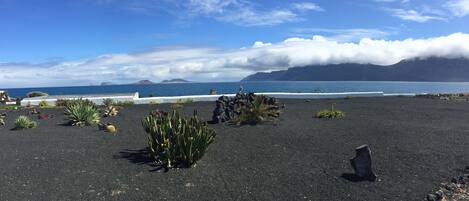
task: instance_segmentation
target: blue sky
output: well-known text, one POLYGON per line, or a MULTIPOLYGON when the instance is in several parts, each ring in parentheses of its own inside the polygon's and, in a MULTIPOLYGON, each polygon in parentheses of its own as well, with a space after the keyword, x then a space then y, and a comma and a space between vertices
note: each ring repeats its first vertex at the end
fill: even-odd
MULTIPOLYGON (((315 49, 326 51, 336 43, 345 48, 350 43, 357 45, 366 44, 368 37, 375 46, 381 40, 391 43, 395 41, 402 42, 401 46, 409 47, 421 40, 432 40, 438 37, 444 37, 439 45, 455 39, 466 42, 469 31, 469 0, 297 0, 293 1, 243 0, 83 0, 44 0, 38 1, 0 0, 0 73, 0 85, 13 87, 37 84, 27 82, 28 76, 18 74, 25 73, 48 76, 50 82, 36 83, 41 86, 74 85, 104 81, 122 82, 146 78, 156 81, 177 76, 199 81, 237 80, 252 72, 283 69, 297 65, 349 62, 388 64, 404 58, 422 56, 406 52, 397 52, 389 58, 375 59, 376 55, 363 56, 355 60, 350 57, 334 60, 335 56, 324 58, 314 54, 315 49), (303 57, 286 53, 292 44, 300 45, 303 57), (75 79, 66 79, 56 71, 65 71, 79 77, 75 79), (93 69, 94 73, 76 73, 77 68, 83 71, 93 69), (414 43, 405 46, 406 39, 415 39, 414 43), (297 42, 301 40, 313 40, 314 44, 297 42), (273 59, 267 61, 262 53, 266 53, 273 59), (210 59, 222 57, 223 61, 214 62, 210 59), (324 40, 332 43, 322 47, 324 40), (41 69, 53 72, 44 73, 41 69), (252 54, 259 55, 251 59, 252 54), (463 35, 454 36, 455 32, 463 35), (110 78, 103 80, 102 76, 110 78)), ((465 55, 468 48, 454 43, 457 54, 465 55)), ((424 56, 436 51, 428 48, 419 50, 424 56)), ((398 46, 379 50, 393 52, 398 46)), ((354 49, 341 55, 356 54, 354 49)))

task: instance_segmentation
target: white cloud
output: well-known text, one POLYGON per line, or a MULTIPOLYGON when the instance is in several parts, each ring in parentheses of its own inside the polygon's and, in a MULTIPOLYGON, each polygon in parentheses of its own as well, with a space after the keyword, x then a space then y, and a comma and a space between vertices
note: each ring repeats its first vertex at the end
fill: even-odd
POLYGON ((15 63, 0 63, 0 86, 6 87, 77 85, 85 85, 91 83, 98 84, 103 81, 109 81, 117 83, 127 83, 142 79, 149 79, 155 81, 173 78, 184 78, 196 81, 235 81, 255 72, 285 69, 289 67, 316 64, 358 63, 369 63, 383 65, 393 64, 405 59, 434 56, 451 58, 460 57, 469 58, 469 34, 456 33, 446 36, 425 39, 387 40, 376 40, 365 38, 355 43, 345 42, 339 42, 320 36, 315 36, 311 39, 305 38, 290 38, 281 42, 273 43, 266 43, 258 41, 251 47, 231 50, 224 49, 180 47, 161 48, 145 52, 125 54, 110 54, 83 60, 63 62, 35 64, 15 63))
POLYGON ((336 29, 314 28, 297 28, 292 30, 292 35, 298 36, 305 37, 313 35, 321 35, 328 39, 328 40, 332 40, 340 42, 353 42, 358 41, 364 38, 368 38, 377 39, 377 38, 382 39, 386 38, 391 35, 396 34, 396 31, 392 29, 381 30, 379 29, 363 29, 359 28, 347 29, 336 29))
POLYGON ((193 16, 203 16, 212 18, 219 21, 231 23, 242 26, 269 26, 302 20, 302 15, 310 11, 323 11, 323 9, 314 3, 307 2, 295 3, 283 8, 260 9, 256 8, 255 4, 249 1, 245 0, 190 0, 188 7, 189 13, 193 16))
POLYGON ((421 23, 426 22, 432 20, 446 20, 444 17, 429 13, 427 14, 410 9, 411 10, 401 9, 389 9, 393 16, 397 17, 403 20, 412 21, 421 23))
POLYGON ((293 8, 302 11, 310 11, 308 10, 317 11, 323 11, 325 10, 318 5, 314 3, 308 2, 303 2, 301 3, 294 3, 292 4, 293 8))
POLYGON ((446 5, 448 8, 453 14, 454 15, 458 17, 463 17, 469 15, 469 0, 450 0, 446 5))

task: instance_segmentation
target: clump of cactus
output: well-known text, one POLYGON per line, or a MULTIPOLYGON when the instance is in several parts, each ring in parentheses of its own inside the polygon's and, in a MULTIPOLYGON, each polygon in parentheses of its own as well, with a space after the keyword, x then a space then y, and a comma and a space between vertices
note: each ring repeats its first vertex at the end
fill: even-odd
POLYGON ((110 105, 111 106, 107 106, 106 110, 104 112, 104 117, 112 117, 117 116, 118 112, 119 112, 117 107, 110 105))
POLYGON ((176 110, 169 113, 158 111, 157 112, 153 112, 142 120, 142 124, 144 129, 147 134, 149 148, 152 156, 158 164, 166 168, 179 167, 190 167, 196 163, 205 153, 208 147, 214 140, 216 134, 214 130, 209 127, 206 122, 199 120, 196 110, 191 118, 183 118, 176 110))
POLYGON ((218 99, 216 103, 217 104, 215 109, 213 112, 212 120, 214 123, 227 122, 232 122, 238 124, 257 124, 266 121, 275 119, 280 116, 280 109, 279 102, 274 98, 262 95, 256 95, 253 93, 239 93, 235 95, 237 96, 231 98, 226 96, 223 96, 218 99))
POLYGON ((318 112, 315 115, 316 118, 341 118, 345 117, 345 113, 339 110, 336 110, 334 107, 334 105, 331 105, 331 109, 325 109, 318 112))
POLYGON ((79 126, 92 125, 98 123, 100 120, 98 107, 92 102, 88 100, 78 99, 69 102, 66 107, 65 112, 70 124, 74 126, 79 126))
POLYGON ((36 122, 29 119, 29 117, 21 115, 15 121, 15 129, 26 129, 33 128, 37 127, 37 123, 36 122))

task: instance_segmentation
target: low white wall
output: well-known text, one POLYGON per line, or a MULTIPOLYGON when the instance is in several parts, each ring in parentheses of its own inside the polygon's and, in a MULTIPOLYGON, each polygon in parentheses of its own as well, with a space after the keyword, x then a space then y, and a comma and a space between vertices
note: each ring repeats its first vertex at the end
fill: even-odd
MULTIPOLYGON (((139 97, 138 93, 135 93, 135 95, 123 96, 107 96, 83 97, 78 95, 75 97, 63 97, 59 98, 59 99, 66 100, 73 100, 81 98, 89 100, 93 102, 98 105, 102 105, 104 100, 107 99, 111 99, 115 101, 121 101, 119 102, 129 101, 133 102, 137 99, 139 99, 139 97)), ((58 99, 56 99, 58 98, 51 98, 47 96, 43 96, 45 97, 26 98, 21 101, 21 106, 38 106, 41 101, 45 101, 50 105, 55 105, 58 99)))
MULTIPOLYGON (((329 99, 351 97, 381 97, 385 94, 382 92, 345 92, 343 93, 255 93, 258 94, 267 95, 267 96, 284 99, 329 99)), ((185 100, 190 100, 195 102, 204 101, 215 101, 221 96, 227 96, 232 97, 236 94, 222 94, 220 95, 198 95, 182 96, 160 97, 153 97, 141 98, 134 100, 135 104, 149 104, 170 103, 174 103, 185 100)))
MULTIPOLYGON (((131 101, 135 104, 150 104, 171 103, 175 103, 179 101, 189 101, 198 102, 211 101, 215 101, 221 96, 227 96, 232 97, 236 94, 205 95, 197 95, 179 96, 157 97, 149 97, 139 98, 138 93, 133 96, 114 96, 92 97, 83 97, 83 99, 88 99, 99 105, 101 105, 105 99, 112 99, 115 101, 131 101)), ((344 92, 342 93, 255 93, 283 99, 332 99, 336 98, 357 97, 379 97, 388 96, 381 92, 344 92)), ((37 106, 42 100, 47 101, 49 105, 55 105, 57 99, 45 97, 41 99, 40 97, 33 99, 24 99, 20 102, 22 106, 28 106, 26 105, 37 106)), ((60 99, 74 100, 73 99, 81 98, 78 96, 77 97, 65 98, 60 99)), ((395 96, 400 95, 404 95, 402 94, 390 94, 395 96)))

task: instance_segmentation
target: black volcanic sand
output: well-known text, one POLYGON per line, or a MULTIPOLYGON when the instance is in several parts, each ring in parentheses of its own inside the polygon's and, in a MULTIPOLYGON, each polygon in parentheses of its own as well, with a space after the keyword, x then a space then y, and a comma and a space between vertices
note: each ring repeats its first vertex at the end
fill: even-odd
MULTIPOLYGON (((63 109, 40 109, 44 113, 53 114, 56 118, 49 120, 38 120, 39 125, 37 129, 12 131, 14 118, 21 114, 26 114, 28 110, 8 111, 7 125, 0 128, 0 200, 423 200, 428 193, 436 191, 440 183, 448 181, 454 176, 461 175, 461 169, 469 164, 469 102, 436 100, 432 99, 395 97, 391 98, 356 98, 348 100, 281 100, 286 106, 279 121, 263 125, 238 127, 226 125, 209 125, 217 131, 217 137, 206 154, 195 167, 188 169, 174 169, 167 172, 159 171, 146 155, 146 137, 140 124, 140 119, 152 109, 168 109, 168 105, 142 105, 125 107, 118 117, 103 119, 118 124, 119 133, 115 136, 99 131, 96 126, 81 128, 64 125, 63 109), (363 144, 369 144, 373 153, 375 171, 381 180, 376 182, 354 182, 346 179, 352 171, 348 160, 354 156, 354 148, 363 144), (329 107, 333 103, 346 113, 346 118, 338 120, 313 119, 314 112, 329 107)), ((188 103, 182 110, 188 115, 196 108, 204 119, 209 120, 215 103, 188 103)))

